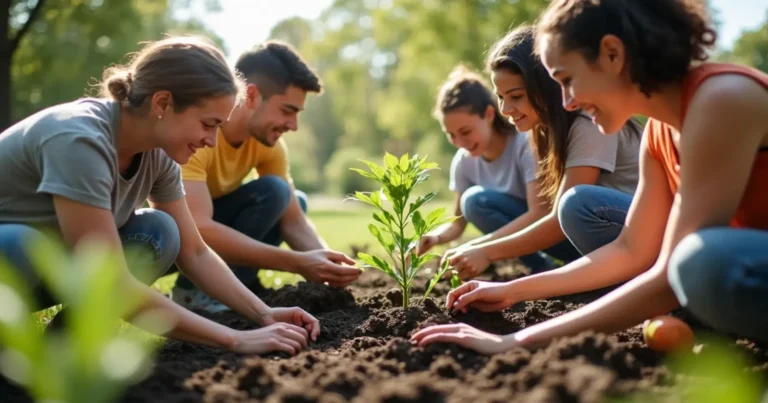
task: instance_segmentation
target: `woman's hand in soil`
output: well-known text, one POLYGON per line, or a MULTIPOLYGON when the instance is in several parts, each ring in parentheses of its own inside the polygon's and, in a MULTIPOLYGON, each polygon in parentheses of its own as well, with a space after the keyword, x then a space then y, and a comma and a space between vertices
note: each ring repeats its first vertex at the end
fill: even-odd
POLYGON ((449 292, 446 302, 448 309, 453 309, 466 313, 468 307, 476 309, 482 312, 491 312, 500 310, 508 307, 517 302, 512 292, 510 283, 499 283, 480 281, 470 281, 449 292))
POLYGON ((514 347, 514 339, 510 336, 502 336, 485 332, 475 328, 466 324, 448 324, 446 325, 437 325, 420 330, 411 336, 411 341, 421 347, 434 343, 450 343, 474 350, 482 354, 489 355, 505 351, 514 347))
POLYGON ((447 255, 445 258, 447 259, 450 266, 459 273, 459 279, 466 280, 476 277, 482 273, 491 263, 491 261, 482 247, 473 246, 470 247, 459 249, 451 255, 447 255))
POLYGON ((344 265, 344 264, 355 265, 356 262, 343 253, 327 250, 312 250, 314 251, 301 252, 297 273, 303 276, 307 281, 319 283, 327 283, 334 287, 343 287, 353 282, 360 276, 361 272, 358 268, 344 265))
POLYGON ((301 327, 288 323, 275 323, 257 330, 239 331, 235 333, 234 340, 233 351, 240 354, 261 354, 276 351, 283 351, 293 356, 303 349, 307 347, 307 330, 301 327))
POLYGON ((276 307, 271 309, 262 315, 262 325, 266 326, 274 324, 283 323, 291 324, 305 330, 305 337, 310 336, 312 341, 315 341, 320 332, 320 323, 315 317, 298 307, 276 307))

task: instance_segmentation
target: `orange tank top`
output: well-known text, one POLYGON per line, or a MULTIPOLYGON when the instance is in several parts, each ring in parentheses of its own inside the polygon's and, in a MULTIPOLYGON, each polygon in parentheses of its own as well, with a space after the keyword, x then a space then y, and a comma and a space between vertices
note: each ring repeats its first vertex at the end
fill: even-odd
MULTIPOLYGON (((745 228, 768 229, 768 149, 761 149, 758 153, 748 183, 736 212, 729 223, 731 227, 745 228)), ((652 156, 662 163, 672 193, 676 193, 680 184, 680 172, 679 157, 673 141, 672 134, 674 130, 671 126, 651 118, 647 127, 649 150, 652 156)), ((682 113, 681 122, 684 120, 688 105, 696 91, 705 80, 713 76, 721 74, 738 74, 752 78, 768 90, 768 75, 758 70, 745 66, 720 63, 706 63, 692 69, 683 80, 682 89, 682 113)))

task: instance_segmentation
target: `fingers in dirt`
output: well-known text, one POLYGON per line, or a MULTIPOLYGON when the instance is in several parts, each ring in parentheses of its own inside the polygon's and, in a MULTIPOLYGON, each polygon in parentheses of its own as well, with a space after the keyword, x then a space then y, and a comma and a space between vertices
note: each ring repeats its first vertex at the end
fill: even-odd
POLYGON ((275 351, 282 351, 287 353, 292 356, 295 356, 298 352, 298 350, 289 344, 280 340, 275 340, 271 345, 272 350, 275 351))
POLYGON ((461 328, 461 324, 446 324, 444 325, 437 325, 428 327, 418 331, 411 336, 411 341, 416 341, 432 334, 441 333, 451 333, 459 331, 461 328))
POLYGON ((461 338, 458 333, 440 333, 436 334, 433 334, 425 337, 417 344, 421 347, 431 344, 436 343, 448 343, 460 345, 466 347, 463 343, 465 339, 461 338))
POLYGON ((320 323, 318 319, 304 310, 300 310, 298 313, 298 317, 294 316, 294 321, 298 321, 303 328, 307 331, 308 337, 311 337, 312 341, 315 341, 320 331, 320 323))
MULTIPOLYGON (((306 339, 308 337, 308 333, 306 331, 301 325, 302 324, 297 325, 297 324, 283 322, 282 324, 281 322, 282 329, 289 330, 294 332, 302 336, 306 339)), ((296 322, 295 315, 294 317, 294 322, 296 322)))
POLYGON ((507 307, 507 304, 504 302, 491 303, 479 302, 475 302, 471 304, 471 307, 479 311, 484 312, 494 312, 499 311, 507 307))
POLYGON ((320 327, 319 322, 315 323, 306 323, 304 326, 307 331, 310 332, 310 336, 312 341, 316 341, 318 336, 320 332, 320 327))
POLYGON ((302 350, 306 348, 306 343, 302 344, 302 343, 296 340, 289 337, 285 337, 279 340, 281 343, 290 345, 296 352, 297 353, 302 350))
POLYGON ((453 309, 457 299, 468 292, 470 292, 475 288, 472 288, 472 282, 468 282, 463 284, 457 288, 449 292, 446 299, 447 307, 449 309, 453 309))

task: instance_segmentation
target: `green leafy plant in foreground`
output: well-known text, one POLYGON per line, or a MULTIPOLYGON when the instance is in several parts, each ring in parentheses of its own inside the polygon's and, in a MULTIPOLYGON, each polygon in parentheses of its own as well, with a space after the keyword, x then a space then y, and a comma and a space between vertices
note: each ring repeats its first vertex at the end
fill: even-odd
MULTIPOLYGON (((60 314, 66 314, 65 328, 40 330, 33 314, 33 292, 16 271, 0 258, 0 370, 9 379, 25 388, 35 401, 70 403, 107 402, 118 399, 124 388, 139 380, 147 373, 154 349, 158 343, 135 329, 119 329, 120 318, 137 307, 142 302, 134 295, 130 295, 119 285, 122 281, 118 257, 96 242, 82 242, 76 253, 71 253, 49 238, 42 237, 33 241, 34 248, 31 258, 34 268, 54 297, 66 306, 60 314)), ((157 312, 146 312, 133 321, 144 328, 160 334, 167 330, 167 324, 157 312)))
MULTIPOLYGON (((396 281, 402 291, 404 308, 408 308, 412 284, 418 273, 426 262, 440 255, 431 252, 420 256, 415 251, 421 237, 442 224, 452 221, 455 217, 445 217, 446 210, 443 206, 423 215, 420 209, 428 202, 436 197, 437 192, 430 192, 411 201, 414 189, 429 178, 429 171, 436 169, 438 164, 425 161, 426 157, 403 155, 399 158, 389 153, 385 153, 383 166, 363 159, 369 170, 350 168, 363 176, 379 183, 381 189, 371 192, 356 192, 352 198, 373 206, 378 210, 372 214, 374 223, 369 224, 368 229, 383 247, 389 257, 389 261, 366 253, 358 253, 358 257, 368 266, 380 269, 396 281)), ((429 284, 425 296, 426 297, 448 268, 444 264, 429 284)))
POLYGON ((647 402, 692 403, 732 403, 768 401, 768 395, 765 391, 765 382, 761 374, 760 365, 749 353, 747 349, 734 344, 732 340, 710 333, 703 332, 696 335, 696 347, 691 351, 672 353, 663 360, 669 372, 669 379, 673 382, 665 388, 635 393, 627 397, 608 399, 613 403, 643 403, 647 402))

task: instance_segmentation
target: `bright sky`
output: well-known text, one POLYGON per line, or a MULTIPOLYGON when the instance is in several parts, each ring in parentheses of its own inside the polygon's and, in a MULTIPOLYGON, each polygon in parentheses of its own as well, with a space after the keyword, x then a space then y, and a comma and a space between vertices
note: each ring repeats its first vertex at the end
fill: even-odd
MULTIPOLYGON (((239 53, 267 38, 272 27, 281 20, 295 15, 310 19, 317 17, 334 0, 220 0, 223 11, 206 15, 201 12, 195 12, 213 30, 224 39, 230 60, 234 61, 239 53)), ((711 0, 713 6, 720 11, 719 17, 722 22, 719 42, 721 47, 730 47, 742 30, 755 28, 765 21, 768 10, 768 0, 711 0)))

